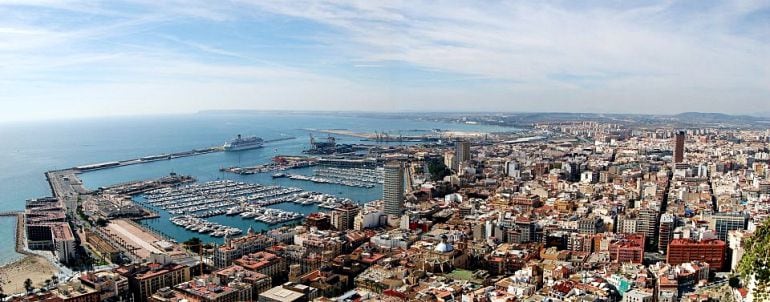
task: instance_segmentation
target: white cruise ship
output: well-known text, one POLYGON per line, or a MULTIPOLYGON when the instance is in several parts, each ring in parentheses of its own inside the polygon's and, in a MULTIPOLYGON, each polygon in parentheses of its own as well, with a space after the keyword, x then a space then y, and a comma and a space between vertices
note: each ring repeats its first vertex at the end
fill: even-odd
POLYGON ((254 136, 243 137, 239 134, 236 138, 226 143, 225 143, 223 147, 225 151, 235 151, 259 148, 263 146, 263 139, 258 137, 254 136))

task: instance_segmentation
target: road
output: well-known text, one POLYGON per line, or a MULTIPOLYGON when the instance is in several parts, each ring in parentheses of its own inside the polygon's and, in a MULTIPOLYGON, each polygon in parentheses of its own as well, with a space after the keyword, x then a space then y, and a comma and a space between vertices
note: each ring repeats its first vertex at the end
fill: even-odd
POLYGON ((52 190, 53 196, 58 198, 63 202, 66 209, 66 213, 71 217, 77 217, 76 212, 78 204, 78 198, 79 194, 85 194, 89 192, 82 185, 82 183, 76 174, 76 170, 60 170, 58 171, 50 171, 46 173, 52 190))

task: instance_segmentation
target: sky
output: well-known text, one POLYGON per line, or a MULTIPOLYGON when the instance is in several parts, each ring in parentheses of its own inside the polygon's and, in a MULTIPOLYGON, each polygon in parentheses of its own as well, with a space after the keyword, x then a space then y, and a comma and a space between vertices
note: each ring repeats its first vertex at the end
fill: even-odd
POLYGON ((741 114, 770 111, 770 1, 621 1, 617 0, 589 1, 294 1, 245 0, 211 1, 182 0, 88 1, 0 0, 0 121, 123 115, 183 113, 220 109, 380 111, 466 111, 642 113, 661 114, 693 111, 741 114))

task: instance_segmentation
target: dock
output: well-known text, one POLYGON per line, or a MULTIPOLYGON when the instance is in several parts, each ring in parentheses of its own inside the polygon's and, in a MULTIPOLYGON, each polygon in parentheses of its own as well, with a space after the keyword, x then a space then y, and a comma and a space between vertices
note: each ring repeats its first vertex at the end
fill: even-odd
POLYGON ((252 166, 240 167, 236 166, 230 167, 224 167, 219 170, 222 172, 226 172, 244 175, 249 175, 259 173, 276 172, 291 169, 301 168, 314 166, 318 164, 318 159, 313 157, 295 156, 288 156, 280 155, 274 157, 272 162, 270 163, 252 166))
POLYGON ((303 130, 334 135, 346 136, 359 138, 363 141, 386 142, 435 142, 452 136, 447 136, 445 133, 438 133, 419 135, 400 135, 402 134, 395 135, 385 132, 376 132, 372 133, 362 132, 357 132, 345 129, 317 129, 305 128, 303 130))
POLYGON ((45 173, 48 182, 51 188, 53 197, 57 198, 63 202, 67 213, 74 216, 78 205, 78 199, 80 194, 88 194, 89 192, 84 186, 76 174, 78 174, 79 170, 68 169, 64 170, 49 171, 45 173))
POLYGON ((350 130, 344 129, 321 129, 303 128, 302 130, 321 133, 346 136, 361 138, 364 139, 371 139, 375 137, 375 135, 371 133, 355 132, 350 130))
MULTIPOLYGON (((195 156, 210 154, 224 151, 224 146, 211 146, 213 147, 200 148, 186 151, 163 154, 150 155, 137 158, 116 161, 112 161, 83 165, 70 168, 62 171, 73 170, 77 172, 86 172, 119 167, 153 162, 195 156)), ((271 143, 296 139, 297 138, 292 136, 290 137, 284 137, 267 140, 263 143, 271 143)))
POLYGON ((158 161, 167 160, 214 153, 224 151, 223 147, 218 146, 200 149, 195 149, 188 151, 178 152, 167 154, 151 155, 138 158, 116 161, 105 162, 78 166, 71 168, 71 170, 76 170, 79 172, 85 172, 111 168, 147 163, 158 161))

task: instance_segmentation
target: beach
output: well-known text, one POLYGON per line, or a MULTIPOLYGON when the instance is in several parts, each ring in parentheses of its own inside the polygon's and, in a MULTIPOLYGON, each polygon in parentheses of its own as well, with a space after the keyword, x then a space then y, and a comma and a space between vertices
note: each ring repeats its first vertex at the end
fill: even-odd
POLYGON ((46 279, 51 279, 52 276, 58 274, 58 269, 44 257, 37 255, 28 255, 20 260, 0 267, 0 284, 6 294, 11 294, 24 292, 24 281, 28 278, 32 280, 35 288, 40 288, 44 283, 46 279))

